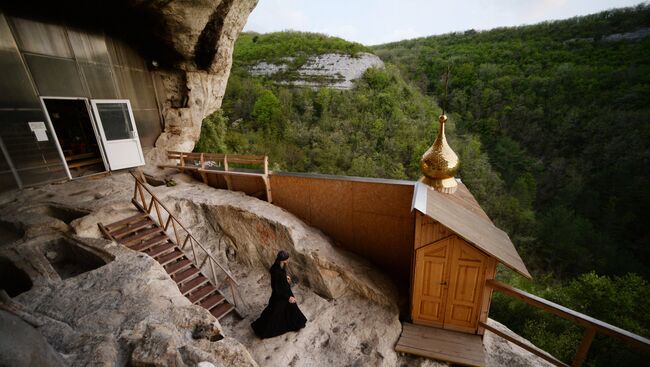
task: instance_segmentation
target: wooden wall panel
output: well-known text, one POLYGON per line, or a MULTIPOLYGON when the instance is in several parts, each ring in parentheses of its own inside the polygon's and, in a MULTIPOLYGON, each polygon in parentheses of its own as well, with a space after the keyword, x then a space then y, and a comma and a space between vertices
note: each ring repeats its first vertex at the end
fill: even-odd
POLYGON ((311 181, 309 202, 311 218, 311 225, 322 230, 325 233, 346 248, 354 237, 355 226, 353 224, 353 213, 352 200, 353 188, 351 182, 342 180, 328 180, 324 181, 311 181))
MULTIPOLYGON (((264 183, 261 177, 241 176, 236 176, 234 175, 230 177, 233 191, 241 191, 246 193, 260 198, 264 200, 266 199, 266 191, 264 183)), ((224 180, 224 177, 220 178, 224 180)))
POLYGON ((307 223, 311 225, 311 206, 305 204, 310 202, 310 180, 301 177, 281 176, 270 175, 271 188, 274 204, 281 207, 295 215, 307 223))
POLYGON ((270 175, 273 203, 296 215, 312 226, 321 230, 343 248, 363 256, 391 276, 403 287, 408 287, 413 249, 415 216, 411 209, 414 182, 396 180, 364 179, 341 176, 332 176, 282 173, 270 175))
POLYGON ((439 240, 450 235, 455 234, 451 230, 429 217, 418 213, 421 217, 421 225, 420 223, 418 242, 415 243, 415 248, 416 250, 421 247, 431 243, 439 240))

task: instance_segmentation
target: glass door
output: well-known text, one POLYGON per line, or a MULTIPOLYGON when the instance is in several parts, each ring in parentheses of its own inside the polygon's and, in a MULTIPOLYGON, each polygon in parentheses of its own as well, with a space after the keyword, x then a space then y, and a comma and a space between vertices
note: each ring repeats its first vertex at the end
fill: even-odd
POLYGON ((107 160, 111 170, 115 170, 145 165, 145 163, 130 103, 128 100, 91 100, 93 110, 99 129, 98 129, 104 146, 107 160))

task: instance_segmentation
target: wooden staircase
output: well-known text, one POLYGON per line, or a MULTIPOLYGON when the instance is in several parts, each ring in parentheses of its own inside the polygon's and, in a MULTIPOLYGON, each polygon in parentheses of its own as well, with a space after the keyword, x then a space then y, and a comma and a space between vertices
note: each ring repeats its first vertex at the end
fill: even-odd
POLYGON ((232 311, 239 314, 233 304, 227 300, 215 283, 216 278, 215 265, 226 273, 226 279, 230 284, 233 303, 236 295, 236 283, 228 271, 223 268, 212 256, 144 185, 134 174, 136 185, 133 202, 141 213, 107 225, 97 224, 105 236, 131 249, 145 253, 157 260, 176 283, 181 293, 194 304, 199 305, 207 310, 219 320, 232 311), (180 247, 180 241, 178 226, 187 232, 185 239, 180 247), (200 269, 207 263, 212 272, 212 279, 200 269), (151 195, 151 200, 147 208, 143 188, 151 195), (176 243, 169 235, 167 231, 171 223, 176 243), (192 258, 185 254, 182 248, 187 247, 191 248, 192 258), (204 250, 203 259, 199 264, 197 256, 200 250, 204 250), (144 205, 137 200, 139 193, 144 205), (151 212, 154 208, 157 215, 153 217, 151 212), (166 215, 168 219, 164 224, 162 218, 166 215))

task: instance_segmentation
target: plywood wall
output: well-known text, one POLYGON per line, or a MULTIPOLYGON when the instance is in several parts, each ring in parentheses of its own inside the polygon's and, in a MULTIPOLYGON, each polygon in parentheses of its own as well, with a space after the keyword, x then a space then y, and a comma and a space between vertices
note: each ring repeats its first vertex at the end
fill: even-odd
POLYGON ((333 176, 275 173, 270 175, 273 203, 294 214, 310 225, 321 230, 343 248, 358 254, 372 262, 402 285, 408 287, 414 239, 414 214, 411 210, 414 182, 395 180, 363 179, 340 176, 333 176))

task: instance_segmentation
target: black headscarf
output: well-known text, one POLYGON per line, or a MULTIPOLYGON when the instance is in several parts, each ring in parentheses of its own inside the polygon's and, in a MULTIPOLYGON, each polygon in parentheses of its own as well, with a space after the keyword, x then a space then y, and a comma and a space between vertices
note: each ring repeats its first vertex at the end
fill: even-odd
POLYGON ((286 251, 282 250, 278 252, 276 256, 275 263, 278 264, 282 261, 287 260, 289 257, 289 253, 286 251))

